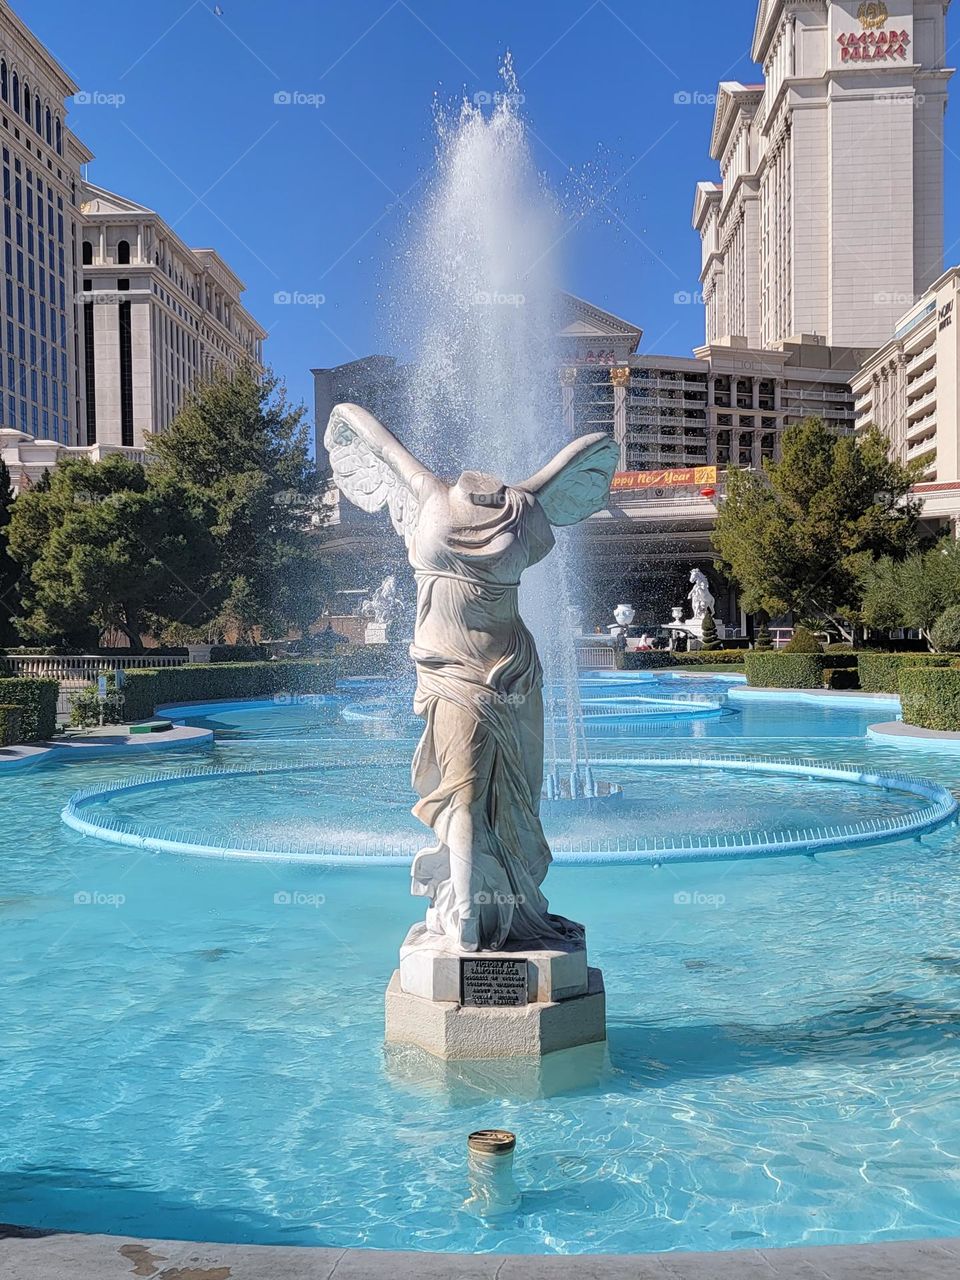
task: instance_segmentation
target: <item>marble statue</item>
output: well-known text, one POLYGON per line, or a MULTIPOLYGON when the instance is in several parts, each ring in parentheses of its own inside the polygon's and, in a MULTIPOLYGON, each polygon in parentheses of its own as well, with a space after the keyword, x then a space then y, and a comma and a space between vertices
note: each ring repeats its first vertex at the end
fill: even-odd
POLYGON ((715 599, 710 590, 708 581, 705 574, 699 568, 694 568, 690 573, 689 580, 693 587, 687 596, 691 603, 693 621, 701 622, 708 610, 713 614, 715 603, 715 599))
POLYGON ((403 606, 398 594, 395 574, 389 574, 369 599, 364 601, 361 607, 361 616, 378 624, 388 624, 396 619, 397 615, 402 612, 403 606))
POLYGON ((412 812, 433 831, 436 843, 417 854, 412 867, 412 891, 429 899, 423 938, 465 951, 495 950, 509 943, 547 945, 582 940, 583 927, 551 913, 541 887, 552 857, 538 816, 543 773, 542 671, 533 638, 518 613, 518 589, 522 572, 548 555, 555 543, 552 527, 576 524, 604 507, 618 459, 618 445, 604 433, 578 438, 533 476, 515 485, 483 472, 466 471, 451 485, 434 475, 367 411, 350 403, 334 407, 324 439, 337 485, 348 499, 369 513, 387 506, 394 527, 404 538, 417 583, 417 613, 411 654, 418 672, 414 709, 427 722, 413 761, 412 782, 419 799, 412 812))

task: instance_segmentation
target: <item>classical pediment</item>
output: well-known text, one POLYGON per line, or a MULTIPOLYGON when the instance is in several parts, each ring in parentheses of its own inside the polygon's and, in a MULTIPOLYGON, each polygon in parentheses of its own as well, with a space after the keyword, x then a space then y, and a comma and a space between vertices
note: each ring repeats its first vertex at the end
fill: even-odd
POLYGON ((634 352, 642 337, 642 329, 571 294, 563 294, 563 308, 566 313, 566 323, 562 324, 559 337, 581 342, 603 341, 627 344, 630 352, 634 352))
POLYGON ((85 183, 81 191, 81 211, 88 215, 101 214, 116 214, 145 216, 154 214, 154 211, 127 198, 89 183, 85 183))

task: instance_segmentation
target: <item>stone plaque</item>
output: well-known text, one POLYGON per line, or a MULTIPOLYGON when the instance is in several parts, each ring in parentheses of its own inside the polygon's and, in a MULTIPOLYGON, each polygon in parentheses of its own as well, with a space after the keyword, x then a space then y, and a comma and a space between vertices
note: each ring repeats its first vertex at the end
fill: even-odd
POLYGON ((501 1007, 522 1006, 528 1004, 528 988, 527 963, 525 959, 479 958, 461 958, 461 1005, 477 1007, 501 1007))

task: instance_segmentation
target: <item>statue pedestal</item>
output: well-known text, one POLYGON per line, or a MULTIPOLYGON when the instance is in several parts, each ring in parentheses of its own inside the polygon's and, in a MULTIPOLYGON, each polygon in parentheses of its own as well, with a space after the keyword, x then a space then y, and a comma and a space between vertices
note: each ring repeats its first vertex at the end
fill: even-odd
POLYGON ((387 623, 383 622, 368 622, 365 627, 364 634, 364 645, 382 645, 387 643, 387 623))
POLYGON ((434 944, 420 924, 411 931, 400 952, 400 966, 393 975, 386 994, 386 1042, 415 1045, 440 1058, 462 1060, 538 1057, 560 1050, 605 1041, 605 994, 601 971, 589 968, 583 943, 540 950, 513 945, 503 951, 461 952, 438 938, 434 944))

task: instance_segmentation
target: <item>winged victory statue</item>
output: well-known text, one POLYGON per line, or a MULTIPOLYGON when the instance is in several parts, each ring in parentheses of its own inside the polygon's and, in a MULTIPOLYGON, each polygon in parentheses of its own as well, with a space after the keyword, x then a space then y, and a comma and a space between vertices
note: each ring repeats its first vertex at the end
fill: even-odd
POLYGON ((522 573, 548 555, 554 545, 553 526, 574 525, 605 507, 620 448, 604 432, 575 439, 534 475, 514 486, 483 472, 465 471, 451 485, 422 465, 371 413, 354 404, 339 404, 333 408, 324 439, 336 483, 344 496, 367 513, 387 507, 394 529, 403 536, 417 584, 416 624, 410 653, 418 673, 414 709, 426 722, 412 765, 412 782, 419 799, 412 813, 434 832, 435 843, 417 853, 412 866, 412 891, 430 899, 422 938, 467 951, 496 950, 508 943, 572 942, 583 936, 582 926, 551 913, 541 886, 552 858, 539 817, 544 751, 543 675, 534 640, 519 614, 518 590, 522 573))

